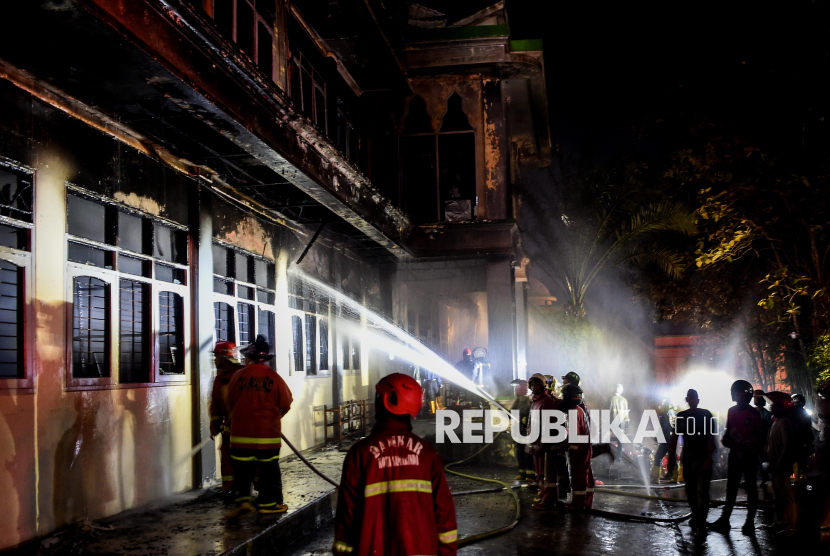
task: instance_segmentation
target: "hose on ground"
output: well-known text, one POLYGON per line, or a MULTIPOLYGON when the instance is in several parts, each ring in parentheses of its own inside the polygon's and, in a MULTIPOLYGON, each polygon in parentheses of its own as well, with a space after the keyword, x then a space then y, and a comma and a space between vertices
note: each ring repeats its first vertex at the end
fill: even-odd
POLYGON ((336 488, 339 488, 340 485, 332 479, 327 476, 323 473, 304 457, 293 445, 285 436, 281 435, 281 438, 297 456, 301 461, 309 467, 312 471, 325 480, 331 484, 336 488))
MULTIPOLYGON (((495 436, 492 444, 487 444, 479 450, 470 456, 461 460, 447 464, 444 468, 446 472, 468 479, 501 485, 501 488, 495 489, 484 489, 484 492, 498 492, 506 489, 513 497, 516 509, 515 519, 508 525, 486 532, 459 538, 458 543, 459 548, 487 538, 507 532, 513 529, 519 522, 521 518, 521 505, 518 497, 511 485, 503 481, 466 474, 450 469, 450 467, 460 465, 471 460, 480 454, 490 446, 495 443, 496 438, 505 432, 501 431, 495 436)), ((465 491, 460 493, 453 493, 454 496, 477 493, 479 491, 465 491)))
MULTIPOLYGON (((596 487, 594 492, 602 492, 615 495, 632 497, 655 500, 673 502, 688 502, 688 500, 684 498, 678 498, 664 497, 620 490, 601 487, 596 487)), ((709 505, 712 507, 723 506, 727 502, 720 500, 710 500, 709 505)), ((737 507, 746 507, 747 503, 743 501, 737 502, 736 500, 735 505, 737 507)), ((759 501, 758 505, 761 507, 771 505, 763 501, 759 501)))

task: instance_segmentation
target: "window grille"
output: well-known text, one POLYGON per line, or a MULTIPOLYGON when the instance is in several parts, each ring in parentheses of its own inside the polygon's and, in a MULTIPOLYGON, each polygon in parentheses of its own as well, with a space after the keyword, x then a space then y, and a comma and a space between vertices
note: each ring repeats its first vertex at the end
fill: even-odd
POLYGON ((303 357, 304 350, 303 339, 303 327, 302 322, 299 316, 294 315, 292 318, 293 344, 293 355, 294 371, 299 372, 304 370, 303 357))
POLYGON ((23 378, 24 374, 23 357, 23 302, 22 279, 23 270, 16 265, 4 260, 0 260, 0 378, 23 378))
POLYGON ((107 283, 96 278, 81 276, 73 279, 73 376, 80 378, 97 378, 110 376, 109 353, 109 300, 107 283))
POLYGON ((306 372, 310 375, 317 375, 316 354, 317 345, 316 338, 316 316, 305 314, 305 364, 306 372))
POLYGON ((119 317, 120 321, 119 336, 119 364, 120 382, 125 383, 143 383, 150 382, 150 357, 148 356, 150 324, 147 285, 143 283, 124 279, 120 279, 120 298, 119 317))
POLYGON ((163 291, 159 293, 159 369, 162 374, 184 374, 183 360, 184 356, 183 319, 183 300, 181 296, 173 292, 163 291))
POLYGON ((216 341, 224 340, 236 343, 233 308, 229 304, 222 302, 215 302, 214 304, 216 341))

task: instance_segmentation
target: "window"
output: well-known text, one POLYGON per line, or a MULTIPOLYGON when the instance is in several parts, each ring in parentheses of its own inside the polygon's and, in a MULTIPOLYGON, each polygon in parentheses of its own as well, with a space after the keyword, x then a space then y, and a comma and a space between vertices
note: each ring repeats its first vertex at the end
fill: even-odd
POLYGON ((184 373, 184 326, 183 299, 181 295, 167 291, 161 291, 159 295, 159 366, 161 374, 170 375, 180 375, 184 373))
POLYGON ((317 375, 316 352, 317 348, 316 341, 316 332, 317 320, 315 316, 306 314, 305 317, 305 366, 306 372, 310 375, 317 375))
POLYGON ((321 371, 325 371, 329 370, 329 360, 328 345, 329 341, 328 334, 328 318, 319 318, 319 334, 320 338, 319 353, 319 368, 321 371))
POLYGON ((328 348, 329 342, 328 317, 330 309, 328 300, 312 296, 301 281, 292 277, 289 281, 288 305, 291 316, 294 333, 293 359, 295 371, 305 371, 308 377, 330 377, 330 368, 328 348))
POLYGON ((352 371, 358 374, 361 370, 361 361, 360 342, 353 339, 351 343, 352 365, 352 371))
POLYGON ((119 309, 120 321, 119 351, 120 359, 120 383, 145 383, 150 381, 150 357, 148 356, 150 324, 147 284, 125 279, 120 279, 120 305, 119 309))
POLYGON ((295 315, 292 318, 293 346, 293 359, 294 371, 297 372, 304 370, 303 359, 304 348, 303 339, 303 331, 302 322, 299 316, 295 315))
POLYGON ((435 132, 424 101, 419 95, 410 99, 403 134, 400 140, 401 164, 401 197, 404 211, 417 223, 444 221, 465 221, 475 219, 476 198, 475 132, 463 110, 461 97, 454 92, 447 100, 447 110, 443 117, 440 130, 435 132))
POLYGON ((327 93, 326 84, 321 74, 313 68, 309 59, 296 49, 291 49, 289 59, 289 89, 294 105, 324 133, 328 134, 327 119, 327 93))
POLYGON ((24 271, 10 262, 0 259, 0 378, 15 379, 24 377, 23 338, 22 275, 24 271))
MULTIPOLYGON (((335 119, 334 140, 336 145, 350 162, 359 166, 362 170, 366 171, 367 159, 363 154, 364 149, 360 149, 362 144, 360 135, 343 108, 338 108, 335 119)), ((342 103, 338 98, 338 104, 342 103)))
POLYGON ((255 321, 254 314, 254 306, 247 303, 238 303, 237 306, 239 335, 238 336, 238 345, 243 346, 252 343, 255 338, 254 332, 254 325, 255 321))
POLYGON ((349 340, 346 336, 342 336, 341 343, 341 370, 345 372, 351 369, 351 350, 349 340))
POLYGON ((102 280, 87 276, 74 277, 73 284, 73 376, 79 378, 101 378, 110 376, 109 343, 110 314, 108 284, 102 280))
POLYGON ((69 388, 103 388, 142 385, 154 385, 187 380, 187 367, 184 350, 189 341, 189 330, 185 317, 189 298, 187 285, 188 263, 188 234, 185 228, 99 196, 70 184, 67 189, 67 299, 72 302, 71 355, 72 367, 67 379, 69 388))
POLYGON ((212 245, 214 281, 214 304, 216 316, 216 340, 231 340, 241 347, 254 341, 257 334, 263 334, 273 348, 275 339, 275 263, 248 252, 217 241, 212 245))
POLYGON ((204 3, 206 11, 212 16, 219 32, 228 40, 236 43, 240 50, 250 58, 264 74, 271 80, 275 79, 274 70, 277 45, 275 41, 276 7, 276 0, 206 0, 204 3))
POLYGON ((34 371, 32 346, 34 316, 31 302, 32 282, 32 256, 30 252, 30 236, 33 220, 33 195, 34 171, 0 155, 0 390, 13 390, 20 393, 34 391, 34 371))
POLYGON ((342 371, 346 374, 360 374, 361 368, 360 341, 353 338, 350 338, 344 335, 341 339, 341 361, 342 371))
POLYGON ((271 346, 275 346, 275 314, 273 311, 263 310, 259 310, 258 317, 258 325, 257 334, 264 336, 271 346))
POLYGON ((221 302, 214 302, 215 324, 215 331, 216 341, 225 341, 236 342, 233 308, 229 304, 221 302))

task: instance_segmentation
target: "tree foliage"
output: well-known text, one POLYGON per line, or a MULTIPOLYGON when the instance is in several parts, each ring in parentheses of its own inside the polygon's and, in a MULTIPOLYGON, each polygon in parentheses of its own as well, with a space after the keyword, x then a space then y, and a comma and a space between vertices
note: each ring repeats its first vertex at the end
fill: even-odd
POLYGON ((585 299, 597 280, 608 267, 625 263, 655 266, 671 278, 679 278, 685 270, 687 259, 664 241, 665 233, 691 235, 696 231, 692 212, 680 202, 669 198, 657 198, 649 188, 649 165, 625 158, 602 165, 590 165, 560 156, 552 171, 552 188, 525 191, 525 205, 533 216, 534 229, 527 246, 535 266, 542 268, 567 302, 567 312, 578 317, 585 316, 585 299))

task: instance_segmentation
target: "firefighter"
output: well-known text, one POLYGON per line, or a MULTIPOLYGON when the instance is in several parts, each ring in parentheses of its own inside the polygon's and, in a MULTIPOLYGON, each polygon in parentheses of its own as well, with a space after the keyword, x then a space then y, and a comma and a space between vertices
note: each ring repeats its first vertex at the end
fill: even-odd
POLYGON ((669 445, 667 471, 672 474, 676 466, 676 453, 679 434, 684 436, 682 455, 685 483, 685 491, 692 515, 690 523, 693 533, 704 534, 706 530, 706 520, 708 513, 709 497, 715 441, 712 432, 712 414, 707 410, 699 408, 699 397, 696 390, 688 389, 686 400, 691 408, 677 414, 675 427, 669 445))
POLYGON ((769 479, 769 472, 764 464, 767 460, 766 450, 769 440, 769 435, 773 420, 772 415, 765 407, 766 403, 763 390, 757 389, 754 392, 754 402, 755 408, 761 417, 763 426, 763 444, 759 460, 759 474, 761 478, 760 487, 765 488, 769 479))
POLYGON ((804 396, 800 394, 792 394, 793 405, 793 414, 800 426, 799 455, 795 468, 795 476, 796 482, 802 482, 806 477, 806 470, 808 458, 814 452, 814 439, 812 422, 812 418, 805 408, 806 400, 804 396))
POLYGON ((464 375, 464 376, 472 381, 475 375, 475 363, 473 358, 472 351, 469 347, 463 350, 462 356, 462 360, 455 365, 456 369, 464 375))
MULTIPOLYGON (((534 441, 526 446, 526 452, 532 456, 539 492, 538 497, 534 499, 532 507, 538 510, 548 510, 554 508, 559 497, 556 450, 557 446, 543 443, 541 432, 534 441)), ((559 400, 546 391, 546 380, 542 374, 536 373, 527 381, 532 393, 532 402, 530 416, 530 430, 533 430, 532 421, 542 418, 541 411, 557 409, 559 405, 559 400)), ((541 431, 542 427, 540 426, 535 429, 541 431)))
POLYGON ((288 507, 283 502, 281 474, 279 464, 279 454, 281 442, 281 419, 289 411, 293 398, 285 381, 272 369, 265 364, 274 357, 270 346, 264 336, 258 335, 255 341, 243 352, 248 363, 245 367, 234 374, 229 385, 229 406, 231 414, 230 448, 235 474, 235 481, 239 494, 237 501, 240 505, 236 515, 253 509, 250 493, 254 475, 258 475, 259 496, 256 501, 256 508, 261 513, 284 513, 288 507))
POLYGON ((830 377, 820 384, 816 391, 816 408, 818 430, 815 442, 815 452, 807 474, 807 507, 805 529, 813 534, 819 532, 818 527, 830 525, 830 377))
MULTIPOLYGON (((672 434, 672 410, 671 406, 665 398, 657 408, 657 413, 664 439, 670 439, 672 434)), ((669 444, 669 440, 662 442, 658 442, 653 457, 651 483, 657 483, 661 480, 662 461, 668 452, 669 444)), ((668 480, 671 480, 671 474, 667 473, 668 480)))
POLYGON ((217 372, 213 385, 209 407, 211 437, 221 436, 220 453, 221 459, 222 493, 231 493, 233 486, 233 469, 230 454, 230 423, 228 405, 228 387, 233 374, 242 367, 236 356, 236 346, 233 342, 218 341, 214 349, 215 365, 217 372))
POLYGON ((570 510, 579 511, 592 508, 594 487, 594 479, 591 467, 592 451, 592 446, 590 442, 590 425, 588 413, 582 404, 582 390, 575 383, 569 383, 562 387, 562 395, 561 410, 568 413, 568 457, 570 468, 570 486, 572 494, 572 502, 565 508, 570 510), (569 436, 572 429, 579 435, 586 437, 587 441, 583 442, 577 442, 569 436), (571 422, 572 418, 576 422, 575 426, 571 422))
POLYGON ((767 447, 769 467, 775 499, 776 511, 776 524, 781 528, 780 532, 785 536, 795 535, 798 518, 798 508, 795 496, 795 490, 790 480, 794 465, 798 460, 800 448, 801 427, 797 417, 793 416, 793 402, 791 396, 785 393, 776 391, 764 394, 770 404, 770 410, 775 418, 771 429, 769 442, 767 447))
MULTIPOLYGON (((527 435, 527 429, 529 421, 531 406, 531 402, 528 396, 527 381, 520 379, 516 379, 510 383, 514 388, 514 392, 516 397, 511 409, 519 411, 519 420, 520 434, 524 436, 527 435)), ((514 441, 514 449, 516 456, 518 467, 518 473, 514 480, 533 482, 534 472, 532 458, 525 450, 525 445, 514 441)))
POLYGON ((334 554, 363 556, 379 554, 396 555, 427 554, 449 556, 457 553, 457 529, 454 505, 440 457, 432 446, 411 432, 411 419, 416 417, 422 405, 422 389, 411 377, 395 372, 383 378, 376 386, 376 422, 369 436, 356 443, 349 451, 344 461, 335 520, 334 554))
MULTIPOLYGON (((625 432, 628 428, 630 423, 628 401, 622 394, 624 389, 622 384, 617 384, 615 395, 611 397, 610 414, 612 422, 618 415, 622 414, 620 428, 625 432)), ((618 460, 621 454, 623 448, 622 443, 616 436, 612 436, 612 443, 617 442, 612 452, 612 457, 614 461, 618 460)))
POLYGON ((730 529, 730 518, 734 507, 741 478, 744 478, 747 497, 747 516, 741 531, 745 534, 752 534, 755 529, 754 521, 758 502, 758 495, 756 483, 759 455, 763 445, 764 426, 760 414, 749 405, 754 393, 753 386, 745 380, 734 381, 731 390, 732 400, 737 404, 728 410, 727 420, 721 443, 729 449, 726 494, 726 503, 720 518, 710 526, 714 530, 727 533, 730 529))

